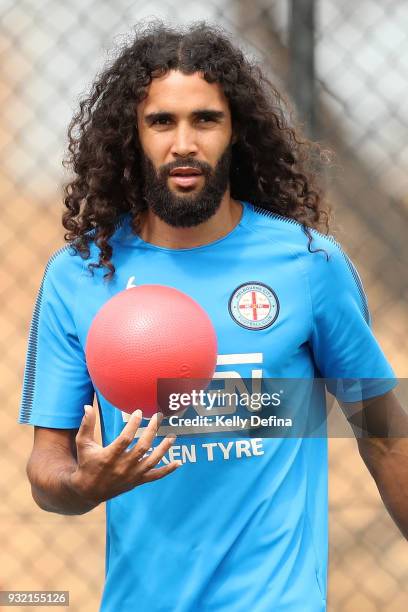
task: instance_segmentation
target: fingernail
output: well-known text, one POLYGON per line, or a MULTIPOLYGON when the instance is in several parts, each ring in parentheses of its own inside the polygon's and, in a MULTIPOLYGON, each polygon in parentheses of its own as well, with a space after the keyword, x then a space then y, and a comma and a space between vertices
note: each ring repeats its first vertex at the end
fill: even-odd
POLYGON ((135 412, 136 416, 138 417, 142 416, 142 411, 139 409, 138 408, 135 412))
POLYGON ((157 419, 161 419, 163 417, 163 413, 161 412, 157 412, 157 419))
POLYGON ((177 464, 178 468, 179 467, 183 465, 182 461, 178 461, 180 460, 174 462, 177 464))

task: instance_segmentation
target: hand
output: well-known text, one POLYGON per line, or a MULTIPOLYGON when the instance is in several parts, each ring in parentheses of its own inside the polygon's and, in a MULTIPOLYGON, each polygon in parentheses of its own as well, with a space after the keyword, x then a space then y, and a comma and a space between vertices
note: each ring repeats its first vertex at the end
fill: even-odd
POLYGON ((70 484, 78 494, 95 506, 122 493, 142 484, 163 478, 174 471, 183 464, 179 461, 175 461, 163 467, 153 469, 175 441, 176 435, 166 436, 149 456, 143 457, 151 446, 163 417, 160 412, 154 415, 136 445, 128 449, 133 440, 142 420, 142 413, 139 409, 134 412, 118 437, 109 446, 103 447, 95 442, 94 435, 96 419, 96 409, 92 406, 85 406, 85 414, 75 439, 77 448, 77 470, 71 474, 70 484))

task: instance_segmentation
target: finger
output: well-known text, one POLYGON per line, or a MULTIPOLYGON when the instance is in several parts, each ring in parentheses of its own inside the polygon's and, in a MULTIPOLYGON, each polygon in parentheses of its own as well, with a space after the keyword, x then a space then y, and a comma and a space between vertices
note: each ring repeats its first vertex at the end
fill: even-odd
POLYGON ((141 468, 147 471, 155 467, 161 460, 165 454, 174 443, 176 437, 173 433, 162 440, 158 446, 154 448, 153 452, 150 455, 139 461, 141 468))
POLYGON ((183 465, 181 461, 176 461, 166 466, 159 468, 153 469, 148 472, 142 477, 141 481, 142 483, 151 482, 162 478, 175 471, 183 465))
POLYGON ((113 456, 117 456, 123 453, 133 441, 142 420, 142 410, 136 410, 131 415, 128 421, 117 438, 105 447, 105 452, 113 457, 113 456))
POLYGON ((148 451, 151 448, 153 440, 156 435, 161 423, 163 417, 162 413, 158 412, 153 415, 150 420, 148 425, 145 429, 138 442, 129 452, 130 458, 138 460, 142 458, 148 451))
POLYGON ((90 405, 84 405, 84 415, 77 433, 76 438, 77 443, 82 444, 89 442, 94 442, 94 438, 96 419, 96 412, 94 407, 90 405))

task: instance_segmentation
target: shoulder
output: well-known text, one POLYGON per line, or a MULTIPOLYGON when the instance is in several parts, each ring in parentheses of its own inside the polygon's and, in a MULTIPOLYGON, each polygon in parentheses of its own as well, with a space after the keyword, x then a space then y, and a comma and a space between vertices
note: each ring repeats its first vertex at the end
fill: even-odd
POLYGON ((53 278, 57 279, 62 277, 66 277, 81 272, 84 266, 84 261, 79 254, 75 250, 71 244, 64 245, 51 254, 46 264, 44 271, 44 278, 53 278))
POLYGON ((40 298, 45 298, 53 300, 56 298, 66 303, 71 303, 76 295, 79 280, 83 273, 85 262, 72 246, 70 243, 54 251, 50 256, 44 268, 42 281, 39 290, 40 298))
POLYGON ((276 214, 256 206, 250 205, 249 224, 254 231, 259 232, 263 239, 273 241, 275 248, 281 252, 296 258, 303 271, 307 276, 312 296, 317 293, 338 295, 342 290, 359 295, 366 311, 364 287, 356 268, 347 253, 332 234, 324 234, 312 228, 308 229, 309 237, 302 224, 293 219, 276 214))
POLYGON ((265 239, 273 241, 276 245, 283 249, 288 249, 295 255, 305 261, 306 265, 317 265, 321 262, 337 261, 345 262, 348 257, 339 242, 330 234, 324 234, 312 228, 308 228, 308 236, 303 225, 294 219, 280 215, 257 206, 249 205, 250 209, 249 222, 252 229, 262 234, 265 239))

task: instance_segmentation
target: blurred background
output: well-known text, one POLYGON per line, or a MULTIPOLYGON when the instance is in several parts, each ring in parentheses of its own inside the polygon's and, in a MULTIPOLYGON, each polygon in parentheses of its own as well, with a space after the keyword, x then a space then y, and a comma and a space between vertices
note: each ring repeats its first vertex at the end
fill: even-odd
MULTIPOLYGON (((97 611, 103 584, 105 532, 103 506, 82 517, 63 517, 40 511, 31 499, 24 466, 32 445, 32 427, 16 425, 29 325, 45 265, 52 252, 63 244, 61 183, 68 178, 61 164, 66 144, 66 129, 81 96, 108 59, 111 48, 132 36, 132 26, 138 20, 159 17, 174 25, 202 19, 224 26, 247 54, 260 60, 274 82, 289 94, 309 137, 336 151, 336 159, 325 180, 336 215, 332 231, 357 266, 369 299, 375 334, 399 377, 408 376, 408 294, 407 273, 408 247, 408 3, 404 0, 242 0, 195 0, 189 4, 178 0, 97 0, 43 0, 2 0, 0 7, 0 187, 1 311, 0 316, 1 470, 3 486, 0 513, 0 589, 54 589, 71 591, 71 610, 97 611)), ((375 486, 359 456, 354 439, 330 439, 330 546, 328 610, 339 612, 404 611, 408 609, 408 546, 383 507, 375 486)))

